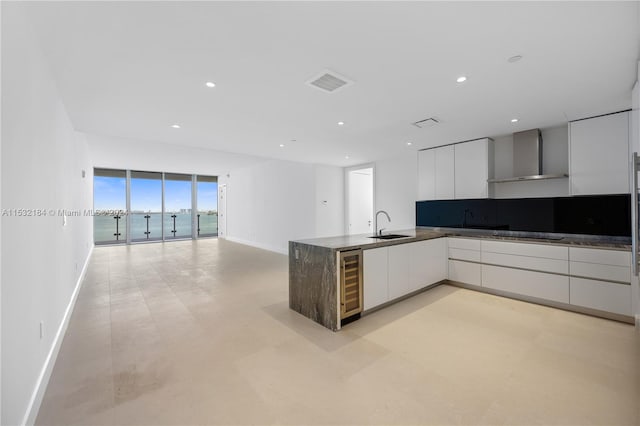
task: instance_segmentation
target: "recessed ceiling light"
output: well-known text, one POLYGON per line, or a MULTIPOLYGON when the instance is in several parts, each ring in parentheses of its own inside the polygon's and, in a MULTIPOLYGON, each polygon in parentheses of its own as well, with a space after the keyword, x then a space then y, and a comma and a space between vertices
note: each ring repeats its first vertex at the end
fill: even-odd
POLYGON ((517 62, 522 59, 522 56, 520 55, 516 55, 509 58, 508 57, 508 61, 509 63, 513 63, 517 62))
POLYGON ((181 126, 177 124, 173 124, 171 127, 175 129, 179 129, 181 126))
POLYGON ((512 121, 510 122, 515 123, 519 121, 517 118, 514 118, 510 120, 512 121))
POLYGON ((459 83, 461 83, 467 80, 467 77, 465 76, 462 76, 458 77, 456 81, 459 83))
POLYGON ((279 147, 282 148, 285 146, 284 144, 280 144, 279 147))
POLYGON ((412 144, 412 142, 407 142, 406 144, 407 146, 411 146, 412 144))
POLYGON ((349 159, 350 158, 347 154, 345 157, 345 159, 349 159))
POLYGON ((345 123, 341 121, 340 120, 337 124, 340 126, 343 126, 345 123))
POLYGON ((208 81, 210 82, 206 82, 205 85, 210 88, 212 88, 216 86, 216 84, 215 83, 208 81))

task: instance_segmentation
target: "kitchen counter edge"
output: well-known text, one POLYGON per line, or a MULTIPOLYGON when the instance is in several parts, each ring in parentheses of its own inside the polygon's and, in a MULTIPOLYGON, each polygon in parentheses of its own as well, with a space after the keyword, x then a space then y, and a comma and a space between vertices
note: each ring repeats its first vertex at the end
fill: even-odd
POLYGON ((371 249, 447 237, 459 237, 479 239, 490 239, 517 242, 569 246, 589 247, 593 248, 619 250, 631 250, 630 238, 602 236, 531 233, 506 233, 502 231, 466 229, 417 227, 417 228, 394 231, 388 233, 407 235, 407 237, 389 240, 380 240, 373 238, 368 234, 348 235, 299 240, 291 241, 295 243, 304 244, 321 247, 335 251, 342 251, 360 249, 371 249))

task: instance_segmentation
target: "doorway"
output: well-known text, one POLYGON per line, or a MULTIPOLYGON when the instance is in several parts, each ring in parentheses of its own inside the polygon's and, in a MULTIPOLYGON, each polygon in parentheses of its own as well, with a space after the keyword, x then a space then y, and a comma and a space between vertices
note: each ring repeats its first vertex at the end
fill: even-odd
POLYGON ((357 234, 374 233, 372 228, 374 209, 374 169, 373 165, 365 165, 346 169, 346 216, 346 234, 351 235, 357 234))
POLYGON ((226 239, 226 212, 227 184, 222 184, 219 189, 218 214, 218 236, 226 239))
POLYGON ((218 236, 218 181, 216 176, 201 176, 196 176, 197 189, 196 232, 198 238, 205 237, 218 236))

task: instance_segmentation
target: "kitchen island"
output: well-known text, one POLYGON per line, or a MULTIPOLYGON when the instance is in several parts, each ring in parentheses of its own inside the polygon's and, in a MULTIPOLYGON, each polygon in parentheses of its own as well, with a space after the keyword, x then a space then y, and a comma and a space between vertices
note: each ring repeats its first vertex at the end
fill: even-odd
POLYGON ((408 237, 391 240, 381 240, 372 238, 368 235, 352 235, 294 241, 289 241, 289 304, 290 308, 328 328, 335 331, 340 328, 340 295, 339 291, 340 275, 340 254, 348 251, 378 248, 437 238, 442 238, 446 234, 438 231, 417 228, 415 229, 398 231, 397 233, 408 237))
POLYGON ((402 299, 446 281, 472 289, 629 322, 632 321, 631 291, 635 292, 627 260, 631 243, 624 238, 496 231, 424 227, 393 232, 406 236, 398 239, 383 240, 364 235, 341 236, 294 241, 289 241, 289 305, 291 309, 334 331, 340 330, 343 321, 358 318, 360 314, 402 299), (597 267, 587 263, 592 256, 602 256, 595 250, 612 251, 614 258, 609 266, 601 266, 593 278, 586 271, 572 277, 569 265, 576 269, 588 265, 592 269, 597 267), (550 278, 549 290, 541 284, 535 288, 504 287, 499 274, 508 273, 504 276, 519 283, 528 281, 545 283, 550 278), (345 272, 344 256, 361 252, 359 269, 354 267, 345 272), (498 284, 487 282, 483 286, 481 279, 483 267, 497 277, 498 284), (480 246, 485 247, 486 258, 492 257, 492 263, 482 263, 480 246), (469 240, 476 250, 464 245, 448 245, 447 241, 463 242, 469 240), (570 300, 570 285, 574 289, 575 301, 570 300), (576 261, 571 263, 569 259, 570 248, 576 261), (517 263, 536 259, 532 265, 517 263), (612 279, 609 275, 612 267, 617 275, 612 279), (513 255, 523 249, 521 258, 513 255), (552 263, 552 269, 547 271, 546 263, 552 263), (345 278, 349 289, 344 293, 345 278), (600 280, 594 288, 594 277, 600 280), (378 298, 367 304, 367 298, 378 298), (357 304, 357 309, 344 305, 357 304), (505 249, 509 254, 501 254, 505 249), (521 281, 520 274, 525 274, 521 281))

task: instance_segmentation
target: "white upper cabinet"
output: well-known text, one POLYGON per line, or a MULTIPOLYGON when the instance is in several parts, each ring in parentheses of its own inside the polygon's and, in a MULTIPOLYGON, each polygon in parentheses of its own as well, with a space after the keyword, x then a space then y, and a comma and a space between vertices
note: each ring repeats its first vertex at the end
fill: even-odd
POLYGON ((455 195, 454 188, 454 181, 455 177, 454 170, 455 165, 454 160, 454 146, 452 145, 436 148, 435 149, 435 199, 453 199, 455 195))
POLYGON ((424 150, 418 151, 418 200, 431 200, 435 199, 435 149, 424 150))
POLYGON ((490 140, 486 138, 454 145, 455 149, 455 199, 488 198, 488 188, 490 152, 490 140))
POLYGON ((569 144, 571 195, 611 194, 630 193, 629 178, 629 112, 622 112, 603 116, 571 122, 569 126, 569 144))
POLYGON ((477 140, 424 150, 418 152, 418 200, 481 198, 488 198, 488 185, 487 180, 492 169, 491 164, 493 157, 491 139, 486 138, 477 140))
POLYGON ((450 199, 454 199, 454 147, 450 145, 419 151, 418 154, 418 200, 450 199))

